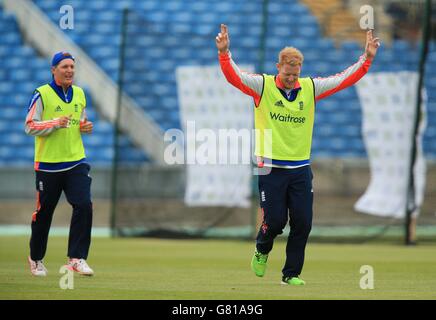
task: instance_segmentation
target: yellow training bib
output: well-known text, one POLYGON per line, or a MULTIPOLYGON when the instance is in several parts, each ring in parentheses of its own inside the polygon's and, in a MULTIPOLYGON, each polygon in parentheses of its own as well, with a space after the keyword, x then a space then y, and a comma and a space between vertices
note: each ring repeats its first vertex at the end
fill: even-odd
POLYGON ((315 106, 314 87, 313 82, 311 78, 298 78, 301 88, 295 100, 291 102, 287 100, 276 86, 274 76, 268 75, 264 75, 264 88, 260 104, 255 110, 255 116, 256 142, 255 155, 276 160, 288 160, 293 161, 306 160, 310 159, 311 148, 314 119, 314 110, 315 106))
POLYGON ((44 107, 42 119, 43 121, 56 119, 62 116, 72 116, 70 123, 68 128, 60 128, 46 136, 35 136, 35 162, 43 162, 52 163, 76 161, 85 158, 85 154, 80 129, 80 119, 82 112, 86 105, 86 99, 83 90, 76 86, 72 86, 73 94, 72 102, 66 103, 61 99, 50 85, 46 84, 36 89, 41 95, 43 106, 44 107))

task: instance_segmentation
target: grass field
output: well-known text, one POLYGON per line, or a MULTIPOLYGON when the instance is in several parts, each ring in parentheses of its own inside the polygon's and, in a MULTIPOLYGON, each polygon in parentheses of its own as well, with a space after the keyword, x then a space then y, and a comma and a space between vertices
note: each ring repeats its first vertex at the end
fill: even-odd
POLYGON ((30 276, 26 258, 28 254, 28 238, 20 236, 0 236, 0 299, 172 299, 227 300, 240 299, 244 300, 319 299, 436 299, 436 244, 422 244, 415 247, 406 247, 399 244, 378 244, 356 245, 334 244, 309 244, 306 251, 306 263, 301 277, 306 280, 307 285, 303 287, 280 286, 281 270, 284 258, 285 243, 277 240, 268 262, 267 273, 263 279, 253 276, 249 266, 255 242, 241 241, 193 240, 127 239, 94 238, 88 262, 95 271, 95 277, 74 276, 74 290, 62 290, 59 286, 59 269, 65 262, 67 239, 63 237, 51 237, 45 262, 50 274, 45 279, 30 276), (359 271, 362 265, 371 265, 374 271, 374 289, 362 290, 359 285, 362 275, 359 271))

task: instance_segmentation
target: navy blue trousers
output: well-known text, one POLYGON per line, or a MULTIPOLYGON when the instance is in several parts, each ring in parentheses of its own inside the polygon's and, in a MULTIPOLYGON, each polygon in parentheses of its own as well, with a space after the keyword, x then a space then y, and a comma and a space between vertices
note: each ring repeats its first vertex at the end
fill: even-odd
POLYGON ((91 240, 92 217, 91 186, 91 178, 89 175, 90 167, 87 163, 83 163, 69 170, 61 172, 50 172, 36 171, 37 207, 36 211, 33 213, 31 226, 32 232, 30 242, 30 255, 33 260, 41 260, 45 256, 47 245, 49 232, 54 212, 63 190, 67 200, 73 209, 70 226, 67 256, 71 258, 87 258, 91 240))
POLYGON ((263 216, 261 226, 257 236, 256 243, 257 251, 266 254, 272 250, 275 237, 282 233, 289 219, 290 231, 287 241, 286 250, 286 259, 285 264, 282 270, 283 276, 298 276, 303 268, 305 253, 305 248, 312 225, 313 207, 312 172, 309 165, 300 168, 290 169, 272 168, 272 171, 267 175, 259 175, 259 182, 260 204, 263 216))

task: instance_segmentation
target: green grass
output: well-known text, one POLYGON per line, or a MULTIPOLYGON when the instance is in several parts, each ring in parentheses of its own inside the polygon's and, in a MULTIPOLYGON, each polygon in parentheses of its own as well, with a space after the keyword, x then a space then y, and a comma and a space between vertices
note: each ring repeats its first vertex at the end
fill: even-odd
POLYGON ((379 244, 357 245, 333 244, 307 244, 306 261, 301 277, 308 283, 303 287, 280 286, 281 270, 284 259, 285 242, 277 240, 269 258, 267 272, 264 278, 256 278, 249 268, 255 242, 237 241, 194 240, 125 239, 94 238, 88 262, 96 274, 91 278, 74 275, 74 290, 62 290, 59 286, 59 269, 65 262, 67 239, 63 237, 51 237, 45 259, 49 274, 46 278, 31 277, 27 264, 28 238, 19 236, 0 236, 0 299, 186 299, 215 300, 242 299, 256 300, 279 299, 436 299, 436 244, 422 244, 415 247, 405 247, 399 244, 379 244), (359 284, 362 275, 359 271, 362 265, 371 265, 374 269, 374 290, 361 290, 359 284))

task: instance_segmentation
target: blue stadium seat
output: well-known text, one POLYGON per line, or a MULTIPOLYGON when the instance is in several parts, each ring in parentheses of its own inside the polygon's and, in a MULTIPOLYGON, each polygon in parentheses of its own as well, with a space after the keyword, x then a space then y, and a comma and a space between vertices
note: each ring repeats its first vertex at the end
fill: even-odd
MULTIPOLYGON (((135 3, 135 7, 146 12, 153 10, 157 10, 162 4, 162 2, 154 1, 138 1, 135 3)), ((189 5, 189 2, 188 3, 189 5)))
POLYGON ((436 51, 430 51, 428 54, 427 58, 428 62, 432 65, 435 65, 436 63, 436 51))
MULTIPOLYGON (((361 127, 357 125, 345 124, 347 125, 342 126, 341 130, 340 130, 342 135, 344 136, 344 139, 359 138, 360 140, 361 134, 361 127)), ((359 146, 353 146, 355 145, 349 147, 355 147, 357 150, 359 146)))
POLYGON ((298 28, 297 30, 299 34, 300 37, 304 37, 315 38, 321 36, 321 33, 317 25, 309 25, 307 26, 303 26, 298 28))
POLYGON ((297 37, 295 38, 291 38, 289 41, 289 45, 295 47, 300 50, 304 55, 304 52, 312 47, 312 39, 304 37, 297 37))
POLYGON ((357 42, 351 41, 345 41, 341 43, 341 49, 347 52, 361 52, 363 48, 357 42))
POLYGON ((183 9, 184 5, 183 3, 176 1, 166 1, 161 4, 161 7, 155 9, 163 9, 164 11, 173 12, 171 11, 178 12, 183 9))
POLYGON ((332 51, 337 54, 339 52, 335 50, 334 41, 331 39, 326 38, 322 38, 315 41, 313 43, 313 48, 318 50, 322 52, 322 54, 329 53, 327 52, 332 51))
POLYGON ((112 162, 114 153, 112 147, 103 147, 99 146, 101 147, 90 147, 86 149, 85 153, 87 158, 91 164, 95 162, 95 163, 102 164, 109 164, 112 162))
POLYGON ((86 2, 88 10, 93 11, 97 13, 99 13, 99 15, 106 15, 111 16, 117 13, 116 11, 104 10, 101 9, 108 9, 110 8, 110 4, 106 3, 108 2, 104 0, 94 0, 92 1, 88 1, 86 2))
POLYGON ((393 61, 394 61, 394 53, 392 50, 384 48, 383 49, 381 48, 377 53, 377 62, 388 65, 393 61))
POLYGON ((329 137, 334 136, 335 132, 334 127, 335 126, 328 123, 323 124, 321 123, 319 124, 318 124, 315 130, 315 135, 321 135, 324 137, 329 137))
POLYGON ((338 65, 339 64, 343 65, 344 63, 348 68, 348 66, 357 61, 358 57, 351 57, 350 54, 345 51, 341 50, 328 50, 323 53, 323 59, 334 64, 336 66, 337 70, 336 72, 342 71, 344 69, 343 67, 338 65))
POLYGON ((21 43, 21 37, 15 32, 8 32, 10 33, 4 34, 2 36, 2 43, 7 45, 12 46, 20 45, 21 43))
POLYGON ((315 26, 319 27, 319 24, 317 19, 315 16, 308 14, 304 14, 299 16, 298 17, 298 21, 300 25, 305 26, 309 25, 310 26, 315 26))
POLYGON ((239 42, 239 46, 240 45, 247 48, 248 49, 255 49, 259 47, 260 43, 259 38, 257 37, 247 37, 243 39, 239 42))
POLYGON ((392 50, 396 52, 402 54, 400 55, 405 55, 409 54, 412 48, 409 42, 405 40, 400 40, 396 39, 398 40, 394 40, 392 44, 392 50))
POLYGON ((15 146, 26 145, 28 144, 28 138, 24 132, 20 132, 22 133, 8 133, 3 135, 2 138, 2 142, 4 142, 6 144, 11 144, 15 146))
POLYGON ((113 134, 113 127, 109 122, 105 121, 98 121, 98 122, 94 124, 94 131, 98 133, 100 133, 104 135, 109 135, 113 134))
POLYGON ((33 75, 31 70, 29 69, 18 69, 11 73, 10 76, 10 80, 22 82, 20 81, 28 81, 33 75))
POLYGON ((316 61, 312 61, 311 63, 313 70, 315 70, 317 76, 322 76, 329 75, 330 73, 331 67, 329 63, 321 61, 317 62, 316 61))
POLYGON ((45 11, 52 11, 56 10, 59 11, 59 4, 53 1, 49 0, 36 0, 35 2, 39 7, 45 11))
POLYGON ((432 74, 431 76, 426 77, 426 79, 425 79, 427 87, 431 88, 431 90, 436 90, 436 74, 432 74))
POLYGON ((6 72, 8 71, 4 69, 0 69, 0 82, 4 82, 8 80, 9 76, 8 72, 6 72))
POLYGON ((145 161, 146 157, 144 153, 140 150, 138 149, 134 149, 130 148, 130 150, 122 149, 121 149, 119 154, 120 160, 121 162, 126 161, 145 161))
POLYGON ((85 145, 85 146, 94 147, 109 147, 113 146, 113 135, 111 135, 94 133, 90 135, 84 135, 83 137, 83 141, 85 145))

